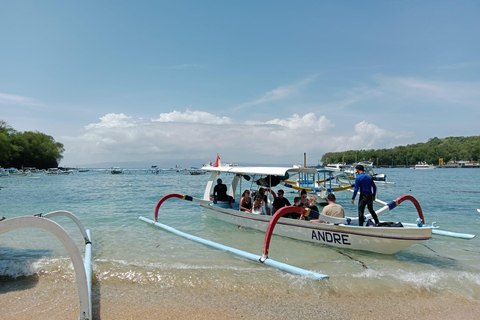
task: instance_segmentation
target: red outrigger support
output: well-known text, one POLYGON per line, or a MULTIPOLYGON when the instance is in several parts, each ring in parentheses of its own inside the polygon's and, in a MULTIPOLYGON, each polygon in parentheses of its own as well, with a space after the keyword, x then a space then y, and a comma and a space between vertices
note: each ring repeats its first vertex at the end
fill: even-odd
POLYGON ((189 201, 193 201, 193 197, 186 195, 182 195, 173 193, 164 196, 159 200, 155 208, 154 215, 154 222, 157 222, 157 220, 159 209, 163 202, 170 198, 177 198, 189 201))
POLYGON ((303 215, 307 213, 308 213, 309 209, 305 209, 300 207, 292 206, 287 206, 282 208, 275 212, 275 213, 272 217, 268 226, 267 229, 265 237, 263 254, 259 261, 263 263, 268 257, 268 254, 269 246, 272 234, 278 220, 284 215, 288 213, 298 213, 303 215))
POLYGON ((417 210, 419 217, 421 220, 422 224, 425 224, 425 222, 422 210, 420 205, 416 199, 412 196, 408 195, 405 195, 401 196, 387 204, 388 208, 389 206, 389 210, 393 209, 401 203, 406 200, 408 200, 412 202, 417 210))

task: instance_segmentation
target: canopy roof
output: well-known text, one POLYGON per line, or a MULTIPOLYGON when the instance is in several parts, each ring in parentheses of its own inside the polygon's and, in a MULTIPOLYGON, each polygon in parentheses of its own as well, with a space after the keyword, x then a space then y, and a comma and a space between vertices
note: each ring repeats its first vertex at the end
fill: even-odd
POLYGON ((286 167, 252 167, 230 166, 221 166, 217 167, 209 166, 204 166, 201 170, 222 172, 236 174, 260 174, 267 175, 284 176, 288 173, 296 173, 300 172, 309 173, 319 173, 315 168, 305 168, 300 166, 286 167))

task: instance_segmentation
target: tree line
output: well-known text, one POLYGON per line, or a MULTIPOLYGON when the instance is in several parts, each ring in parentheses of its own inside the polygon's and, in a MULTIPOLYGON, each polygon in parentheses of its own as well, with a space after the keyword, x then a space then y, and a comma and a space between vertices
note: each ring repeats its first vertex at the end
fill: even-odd
POLYGON ((5 168, 12 167, 18 168, 27 167, 35 167, 39 169, 44 169, 58 167, 59 162, 63 158, 62 154, 64 150, 63 144, 55 141, 53 137, 39 132, 34 132, 28 131, 22 132, 18 132, 11 127, 4 121, 0 119, 0 166, 5 168))
POLYGON ((321 160, 325 165, 331 163, 353 163, 363 161, 372 161, 374 165, 383 166, 412 166, 420 162, 426 162, 430 164, 438 164, 441 157, 446 164, 450 161, 460 161, 458 160, 479 162, 480 156, 480 136, 462 137, 449 137, 441 139, 436 137, 428 140, 426 143, 420 143, 404 146, 397 146, 391 149, 351 150, 340 152, 330 152, 323 155, 321 160))

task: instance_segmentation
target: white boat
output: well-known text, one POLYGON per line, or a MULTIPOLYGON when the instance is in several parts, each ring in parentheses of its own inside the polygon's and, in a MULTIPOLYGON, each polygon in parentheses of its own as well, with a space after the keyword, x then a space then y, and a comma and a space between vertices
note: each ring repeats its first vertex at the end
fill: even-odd
MULTIPOLYGON (((295 212, 312 216, 317 213, 294 206, 285 207, 277 211, 274 216, 253 214, 239 210, 239 200, 244 189, 251 188, 252 184, 270 187, 269 197, 271 198, 275 193, 270 189, 295 174, 305 174, 318 172, 313 168, 306 168, 298 166, 288 167, 242 167, 206 166, 201 169, 211 173, 202 198, 197 198, 179 194, 170 194, 163 197, 158 203, 155 210, 154 219, 156 223, 161 203, 170 198, 178 198, 198 203, 205 210, 206 215, 226 222, 263 231, 271 230, 276 234, 300 240, 346 249, 361 250, 387 254, 393 254, 413 244, 430 239, 432 235, 432 226, 424 226, 423 221, 423 215, 418 204, 418 214, 422 223, 414 224, 407 227, 358 227, 358 218, 336 218, 319 214, 319 218, 327 223, 319 223, 280 217, 287 212, 295 212), (211 197, 212 190, 220 174, 233 174, 234 176, 228 190, 228 195, 236 199, 232 204, 233 208, 229 208, 227 202, 213 201, 211 197)), ((393 201, 377 211, 379 216, 394 208, 404 200, 416 201, 413 197, 405 196, 393 201)), ((366 215, 366 220, 372 216, 366 215)))
POLYGON ((159 174, 160 172, 160 168, 159 170, 158 166, 154 165, 152 165, 148 172, 149 173, 155 174, 159 174))
MULTIPOLYGON (((367 161, 357 163, 364 166, 365 173, 371 176, 373 180, 377 183, 382 183, 395 184, 392 182, 387 182, 387 175, 383 173, 378 173, 374 172, 373 167, 373 163, 368 161, 367 161)), ((355 168, 357 164, 351 164, 353 165, 348 165, 344 167, 343 174, 337 175, 337 179, 339 183, 346 184, 351 184, 355 182, 356 174, 356 168, 355 168)))
POLYGON ((61 170, 58 168, 50 168, 44 172, 46 173, 44 174, 51 175, 68 175, 72 172, 71 171, 65 170, 61 170))
POLYGON ((343 171, 344 167, 344 164, 342 163, 338 163, 334 164, 327 164, 327 166, 325 166, 325 168, 331 171, 343 171))
POLYGON ((0 166, 0 177, 8 177, 9 175, 9 173, 2 168, 0 166))
POLYGON ((415 165, 413 169, 434 169, 437 168, 433 165, 429 164, 425 162, 417 162, 419 163, 415 165))
POLYGON ((111 174, 123 174, 124 172, 124 170, 118 167, 113 167, 110 171, 111 174))
POLYGON ((28 175, 30 173, 28 172, 24 172, 23 170, 19 170, 16 168, 10 167, 12 168, 7 168, 3 169, 0 173, 1 176, 18 177, 24 177, 28 175))

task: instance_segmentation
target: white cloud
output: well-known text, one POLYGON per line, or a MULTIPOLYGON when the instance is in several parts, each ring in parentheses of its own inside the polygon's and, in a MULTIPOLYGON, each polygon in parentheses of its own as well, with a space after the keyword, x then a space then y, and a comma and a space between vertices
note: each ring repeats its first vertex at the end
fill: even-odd
POLYGON ((414 97, 422 98, 440 102, 446 102, 450 104, 458 104, 466 106, 480 106, 480 83, 447 82, 443 81, 432 81, 415 78, 398 78, 396 79, 390 79, 391 88, 409 94, 414 97))
POLYGON ((155 122, 181 122, 194 123, 217 124, 228 124, 233 123, 231 119, 227 117, 219 117, 207 112, 197 111, 191 111, 187 108, 186 112, 180 112, 175 110, 175 111, 168 113, 161 113, 158 119, 152 120, 155 122))
POLYGON ((417 108, 424 103, 438 103, 438 107, 443 108, 448 108, 459 105, 466 106, 473 106, 478 107, 480 99, 480 82, 441 81, 437 80, 432 80, 415 77, 397 77, 375 76, 374 79, 376 82, 375 91, 381 93, 381 96, 393 101, 398 98, 417 108))
POLYGON ((0 104, 24 105, 29 106, 41 106, 41 104, 36 101, 32 98, 15 95, 0 92, 0 104))
POLYGON ((394 113, 398 110, 403 112, 430 113, 432 107, 436 107, 436 112, 445 111, 449 111, 460 106, 465 107, 476 108, 480 107, 480 82, 443 81, 426 79, 417 77, 396 77, 380 75, 374 75, 370 84, 362 83, 339 94, 340 98, 337 100, 328 102, 322 105, 325 110, 342 108, 355 112, 360 105, 363 110, 372 111, 383 114, 383 112, 394 113))
POLYGON ((242 104, 235 108, 236 110, 263 104, 270 102, 282 100, 290 97, 294 96, 299 93, 302 88, 314 80, 316 76, 312 76, 302 80, 296 83, 288 85, 280 86, 263 94, 260 98, 242 104))
POLYGON ((297 114, 292 115, 290 118, 284 119, 275 119, 264 122, 267 124, 276 124, 292 130, 312 131, 317 132, 321 132, 331 128, 334 126, 329 119, 322 115, 318 119, 314 113, 308 113, 302 117, 297 114))
POLYGON ((85 127, 86 130, 88 130, 96 128, 122 128, 131 127, 135 125, 133 120, 132 122, 132 116, 127 116, 122 113, 118 114, 113 113, 109 113, 102 117, 100 117, 101 122, 99 123, 90 124, 85 127))
POLYGON ((263 122, 235 123, 231 118, 227 120, 205 112, 183 112, 174 111, 154 120, 137 119, 123 114, 108 114, 100 118, 100 122, 85 126, 85 132, 77 137, 61 137, 66 149, 64 163, 81 165, 105 162, 140 161, 165 161, 169 159, 198 159, 211 160, 218 152, 225 162, 257 162, 273 164, 300 163, 304 151, 319 159, 325 152, 355 148, 378 148, 398 138, 398 136, 371 123, 363 121, 350 128, 342 128, 342 132, 333 132, 335 125, 328 118, 311 113, 303 115, 296 114, 284 119, 274 119, 263 122))

